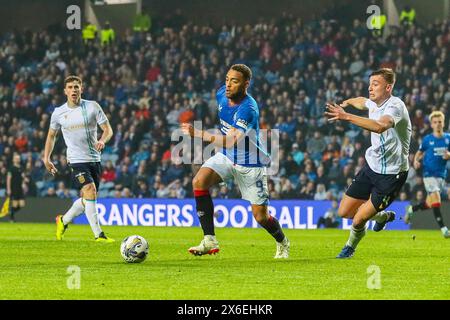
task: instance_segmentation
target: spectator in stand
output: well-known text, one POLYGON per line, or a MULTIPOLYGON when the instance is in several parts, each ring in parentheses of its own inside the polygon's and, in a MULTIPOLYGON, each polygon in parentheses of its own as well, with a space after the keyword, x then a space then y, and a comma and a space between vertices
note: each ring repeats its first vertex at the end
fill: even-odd
POLYGON ((328 195, 327 194, 326 189, 324 184, 318 184, 316 188, 316 192, 314 196, 314 200, 326 200, 328 195))
POLYGON ((223 199, 228 199, 229 197, 228 187, 226 183, 222 183, 221 185, 220 183, 220 190, 219 188, 218 198, 223 199))
POLYGON ((317 228, 320 229, 322 225, 326 228, 336 228, 339 226, 340 222, 340 218, 337 212, 338 210, 338 203, 335 199, 332 202, 332 207, 325 212, 324 216, 320 217, 317 223, 317 228))
POLYGON ((116 171, 111 160, 108 160, 103 170, 101 178, 102 183, 110 182, 114 182, 116 179, 116 171))
MULTIPOLYGON (((100 41, 94 41, 96 30, 86 28, 82 34, 69 36, 55 29, 0 34, 0 160, 10 165, 13 152, 17 151, 22 155, 31 150, 33 157, 30 172, 40 193, 46 193, 49 186, 65 179, 52 180, 39 174, 35 168, 49 124, 49 113, 65 99, 57 90, 66 74, 83 70, 83 78, 87 79, 85 98, 99 101, 110 119, 115 135, 106 150, 114 168, 127 164, 129 173, 135 174, 141 160, 133 158, 144 141, 149 145, 160 144, 156 152, 151 149, 145 165, 149 180, 159 171, 166 172, 170 167, 161 154, 170 148, 170 132, 178 123, 202 120, 212 125, 218 120, 214 92, 223 82, 222 62, 229 64, 246 61, 255 67, 255 82, 250 88, 255 99, 261 102, 261 128, 279 128, 282 133, 280 140, 281 171, 287 175, 298 194, 307 181, 297 181, 306 170, 305 159, 311 158, 316 166, 321 165, 325 174, 322 182, 328 191, 339 194, 343 185, 339 179, 350 156, 354 163, 354 170, 361 166, 370 138, 366 131, 353 128, 344 123, 329 124, 323 117, 324 104, 329 98, 338 102, 348 97, 366 95, 367 74, 383 65, 395 65, 398 78, 394 94, 403 98, 414 121, 413 132, 420 133, 411 141, 411 153, 417 151, 419 136, 430 132, 429 122, 422 116, 436 110, 449 114, 450 94, 448 42, 448 21, 438 21, 426 25, 402 26, 386 38, 374 38, 365 26, 365 21, 349 18, 351 22, 339 27, 329 19, 316 18, 307 24, 292 20, 261 18, 260 22, 242 27, 195 25, 187 21, 180 12, 159 19, 145 35, 151 41, 144 41, 139 30, 124 36, 118 35, 108 46, 102 46, 100 41), (340 144, 346 136, 349 141, 341 158, 340 144), (395 50, 379 51, 380 47, 395 47, 395 50), (316 141, 315 132, 319 132, 321 142, 316 141), (296 166, 287 158, 290 153, 296 166)), ((192 170, 187 165, 182 174, 169 178, 184 181, 192 177, 192 170)), ((55 146, 55 153, 64 154, 64 143, 59 139, 55 146)), ((281 179, 273 178, 274 194, 280 190, 281 179)), ((404 187, 409 199, 415 196, 412 186, 404 187)), ((148 181, 150 192, 154 192, 154 181, 148 181)), ((192 195, 191 186, 187 183, 185 191, 192 195)), ((234 186, 229 186, 229 197, 233 196, 234 186)), ((320 180, 319 169, 313 169, 320 180)))
POLYGON ((25 153, 28 149, 28 139, 24 132, 20 132, 19 136, 14 142, 17 152, 21 153, 25 153))
POLYGON ((315 131, 314 134, 313 138, 308 141, 307 144, 307 151, 311 156, 311 158, 315 161, 320 162, 320 161, 322 157, 322 152, 325 151, 326 147, 326 143, 322 136, 320 131, 315 131))
POLYGON ((72 198, 72 194, 71 194, 69 189, 65 186, 64 182, 60 181, 58 184, 57 190, 55 191, 58 198, 65 199, 63 198, 68 199, 72 198))
POLYGON ((149 189, 147 182, 143 181, 139 181, 138 184, 138 188, 135 193, 137 199, 138 198, 150 198, 154 197, 152 193, 149 189))
POLYGON ((133 198, 134 196, 130 189, 131 188, 126 187, 124 188, 123 189, 121 193, 121 198, 133 198))
POLYGON ((115 184, 115 189, 118 190, 122 190, 125 188, 131 189, 133 181, 132 175, 129 172, 128 166, 122 164, 120 173, 117 175, 118 177, 115 184))
POLYGON ((280 196, 284 199, 294 199, 298 197, 297 193, 289 179, 285 179, 283 184, 281 190, 280 196))
POLYGON ((315 195, 315 187, 314 182, 310 181, 307 184, 300 189, 300 193, 298 196, 299 199, 308 200, 313 200, 315 195))

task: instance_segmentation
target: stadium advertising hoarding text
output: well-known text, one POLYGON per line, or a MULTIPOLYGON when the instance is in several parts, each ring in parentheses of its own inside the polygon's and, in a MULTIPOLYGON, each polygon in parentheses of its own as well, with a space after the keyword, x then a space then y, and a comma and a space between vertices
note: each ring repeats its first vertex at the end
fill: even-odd
MULTIPOLYGON (((199 226, 199 221, 195 209, 195 199, 112 199, 107 198, 98 200, 99 221, 101 225, 146 226, 159 226, 192 227, 199 226)), ((269 212, 278 219, 283 228, 292 229, 316 229, 318 220, 331 206, 331 201, 281 200, 272 200, 269 205, 269 212)), ((251 207, 248 201, 234 199, 232 200, 217 199, 214 201, 216 214, 215 223, 216 227, 255 228, 259 227, 251 212, 251 207)), ((398 216, 402 215, 408 202, 396 201, 388 209, 397 212, 398 216)), ((389 224, 389 230, 406 230, 410 227, 398 219, 389 224)), ((343 218, 339 228, 344 229, 350 229, 351 221, 343 218)), ((89 224, 85 215, 81 215, 74 222, 78 224, 89 224)))

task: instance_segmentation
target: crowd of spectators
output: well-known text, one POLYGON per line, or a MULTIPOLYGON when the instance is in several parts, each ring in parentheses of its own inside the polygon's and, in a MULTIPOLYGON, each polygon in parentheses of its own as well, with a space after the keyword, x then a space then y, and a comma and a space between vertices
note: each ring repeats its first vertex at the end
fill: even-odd
MULTIPOLYGON (((374 36, 363 21, 355 20, 350 28, 331 20, 317 19, 306 22, 289 14, 279 18, 243 25, 202 26, 193 24, 181 16, 173 17, 146 32, 129 31, 116 37, 112 43, 102 46, 99 41, 83 42, 79 32, 55 28, 41 31, 25 30, 0 35, 0 194, 5 192, 6 171, 15 152, 20 153, 27 178, 25 188, 26 196, 74 197, 78 191, 71 189, 70 173, 65 155, 65 143, 60 135, 51 158, 60 172, 54 177, 46 173, 41 161, 51 113, 58 106, 65 102, 62 85, 65 77, 72 74, 82 76, 85 88, 82 98, 99 101, 115 132, 103 153, 103 172, 99 197, 140 197, 183 198, 192 196, 191 178, 197 167, 171 160, 171 134, 182 122, 201 120, 204 128, 218 127, 215 91, 224 81, 226 72, 232 64, 243 63, 251 66, 253 77, 250 92, 260 106, 260 128, 280 130, 280 171, 268 178, 271 199, 339 199, 355 174, 365 162, 364 153, 370 145, 370 133, 346 123, 328 123, 323 115, 325 101, 337 101, 356 96, 367 96, 368 74, 380 67, 392 67, 398 75, 393 95, 401 97, 408 108, 413 126, 410 159, 418 148, 422 136, 431 131, 427 115, 434 110, 440 110, 449 115, 450 87, 450 21, 439 21, 425 25, 414 25, 391 29, 388 38, 374 36)), ((425 194, 421 173, 411 169, 400 199, 417 199, 425 194)), ((213 196, 220 198, 239 198, 239 192, 233 183, 220 185, 212 191, 213 196)))

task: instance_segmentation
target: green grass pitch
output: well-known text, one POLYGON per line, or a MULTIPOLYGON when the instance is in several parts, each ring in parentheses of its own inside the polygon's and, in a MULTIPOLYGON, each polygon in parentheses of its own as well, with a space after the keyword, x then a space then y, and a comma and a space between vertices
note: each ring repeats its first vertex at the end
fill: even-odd
POLYGON ((105 232, 117 241, 112 244, 95 243, 89 226, 71 225, 63 241, 55 241, 54 236, 55 228, 53 224, 0 223, 0 299, 181 299, 185 300, 208 299, 230 300, 239 299, 274 300, 295 299, 450 299, 450 239, 444 239, 439 231, 384 231, 377 233, 369 231, 360 244, 353 258, 345 260, 334 259, 348 238, 348 231, 338 230, 284 230, 291 241, 291 257, 287 260, 274 260, 275 242, 263 229, 241 229, 223 228, 215 230, 221 245, 221 252, 215 256, 194 257, 188 254, 187 248, 200 242, 201 228, 148 227, 104 227, 105 232), (118 253, 122 238, 134 234, 142 235, 150 242, 150 252, 147 260, 140 264, 126 264, 118 253), (80 289, 68 289, 72 275, 68 270, 69 265, 79 267, 80 289), (379 268, 380 289, 368 289, 376 274, 375 268, 379 268))

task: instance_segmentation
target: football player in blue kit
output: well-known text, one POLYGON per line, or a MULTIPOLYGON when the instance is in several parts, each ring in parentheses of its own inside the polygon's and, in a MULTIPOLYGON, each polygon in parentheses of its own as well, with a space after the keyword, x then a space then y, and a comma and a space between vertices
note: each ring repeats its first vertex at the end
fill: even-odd
POLYGON ((222 149, 204 163, 193 179, 193 187, 198 217, 205 237, 198 246, 191 247, 188 251, 194 255, 214 254, 219 252, 219 244, 215 236, 214 225, 214 206, 209 192, 209 188, 221 182, 233 179, 240 189, 243 199, 250 201, 254 218, 276 240, 277 246, 275 258, 289 258, 290 242, 285 236, 277 219, 268 214, 268 206, 269 196, 267 180, 267 164, 270 160, 268 154, 262 147, 259 140, 259 109, 255 99, 246 92, 250 84, 252 73, 250 68, 242 64, 232 65, 227 73, 225 85, 219 88, 216 95, 221 134, 212 134, 207 131, 196 129, 190 124, 185 123, 181 125, 183 133, 202 140, 222 149))
POLYGON ((445 188, 445 181, 447 174, 447 162, 450 158, 450 134, 443 131, 445 120, 445 116, 443 112, 439 111, 433 111, 429 117, 433 133, 426 135, 423 139, 419 149, 415 155, 414 160, 414 166, 417 170, 421 165, 421 160, 423 163, 423 177, 425 188, 427 192, 427 196, 426 201, 413 206, 408 206, 404 219, 406 223, 410 223, 412 215, 417 211, 432 208, 436 220, 440 228, 442 233, 445 238, 450 238, 450 234, 447 225, 445 227, 440 208, 441 206, 441 199, 440 194, 445 188))

